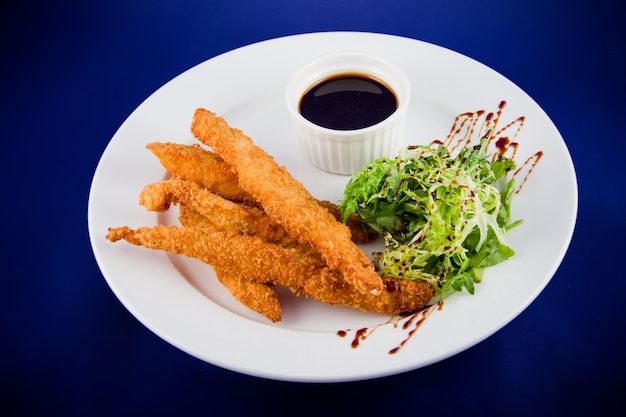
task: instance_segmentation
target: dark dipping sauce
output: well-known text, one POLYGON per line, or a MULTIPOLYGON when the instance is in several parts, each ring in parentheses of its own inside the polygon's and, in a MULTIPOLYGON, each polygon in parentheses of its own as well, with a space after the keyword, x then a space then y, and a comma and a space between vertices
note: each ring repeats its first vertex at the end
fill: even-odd
POLYGON ((299 110, 303 117, 319 126, 335 130, 356 130, 374 125, 384 120, 392 114, 398 107, 398 101, 393 91, 382 82, 370 76, 354 73, 336 74, 317 83, 304 94, 300 101, 299 110))

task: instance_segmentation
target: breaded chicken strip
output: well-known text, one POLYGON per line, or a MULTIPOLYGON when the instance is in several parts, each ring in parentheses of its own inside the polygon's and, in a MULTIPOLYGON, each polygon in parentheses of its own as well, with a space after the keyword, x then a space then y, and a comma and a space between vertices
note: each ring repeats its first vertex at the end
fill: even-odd
MULTIPOLYGON (((351 213, 345 223, 349 229, 351 234, 351 240, 356 243, 367 243, 371 240, 373 235, 368 234, 361 226, 361 216, 355 213, 351 213)), ((324 200, 316 200, 319 205, 327 210, 337 221, 341 221, 342 216, 338 206, 334 203, 324 200)))
POLYGON ((211 191, 232 201, 252 205, 258 205, 255 199, 239 187, 236 176, 225 162, 215 153, 205 150, 199 144, 185 145, 173 143, 165 143, 153 142, 145 146, 155 155, 167 171, 178 176, 183 179, 194 181, 202 185, 211 191))
POLYGON ((389 278, 381 279, 384 288, 379 295, 363 294, 347 283, 339 272, 329 269, 320 258, 303 253, 296 248, 290 249, 271 244, 258 237, 214 231, 210 229, 159 225, 151 228, 144 227, 133 230, 127 227, 110 228, 106 238, 113 242, 124 240, 132 244, 192 257, 211 265, 217 270, 223 269, 238 276, 244 276, 255 281, 285 286, 298 295, 310 297, 331 304, 345 305, 362 310, 391 315, 417 311, 425 307, 434 294, 432 286, 425 281, 396 280, 389 278))
MULTIPOLYGON (((198 144, 186 145, 171 143, 162 143, 154 142, 146 146, 157 157, 168 172, 181 179, 193 181, 205 187, 210 191, 232 201, 253 206, 261 206, 249 193, 241 189, 236 176, 231 170, 229 165, 215 153, 205 149, 198 144)), ((352 241, 356 243, 366 243, 371 239, 361 226, 361 219, 358 214, 352 213, 345 223, 350 228, 352 241)), ((338 221, 342 219, 337 205, 331 202, 318 200, 318 204, 327 209, 338 221)))
POLYGON ((223 231, 237 232, 254 235, 261 235, 270 242, 280 242, 284 240, 293 241, 292 237, 288 235, 284 228, 273 221, 260 208, 240 205, 219 196, 211 192, 192 181, 174 179, 146 185, 140 193, 139 203, 148 210, 162 212, 168 210, 171 204, 184 203, 192 207, 196 211, 208 219, 213 226, 223 231))
POLYGON ((218 269, 224 269, 256 281, 266 283, 277 283, 295 291, 301 287, 309 276, 317 273, 330 274, 331 272, 321 264, 318 259, 307 257, 303 258, 297 249, 288 249, 268 243, 260 237, 225 232, 204 228, 157 225, 152 227, 141 227, 134 230, 127 227, 109 228, 106 238, 113 242, 123 239, 132 244, 183 255, 200 260, 218 269))
POLYGON ((310 278, 299 291, 299 295, 322 301, 329 304, 349 306, 367 312, 373 312, 391 315, 414 312, 426 307, 435 294, 432 285, 426 281, 420 280, 395 279, 386 277, 382 277, 384 288, 380 295, 376 296, 369 294, 364 294, 354 290, 352 286, 336 275, 315 275, 310 278))
MULTIPOLYGON (((223 231, 229 231, 230 227, 224 230, 216 226, 215 223, 210 220, 210 218, 204 216, 197 212, 194 208, 189 205, 185 203, 179 203, 179 220, 182 225, 187 227, 204 228, 215 229, 223 231)), ((238 232, 235 229, 234 233, 238 232)))
POLYGON ((235 299, 248 308, 259 313, 272 322, 276 323, 281 321, 282 317, 282 313, 277 291, 274 285, 249 280, 238 274, 225 269, 215 269, 216 276, 219 282, 232 294, 235 299))
POLYGON ((194 115, 191 131, 204 144, 214 149, 231 167, 237 176, 241 188, 251 194, 262 206, 265 212, 275 221, 280 224, 293 236, 300 241, 308 243, 318 250, 331 268, 341 272, 346 281, 355 287, 359 292, 377 295, 383 291, 383 283, 368 256, 352 242, 350 230, 343 224, 339 222, 325 209, 320 206, 301 183, 294 178, 269 155, 240 130, 231 128, 224 119, 204 109, 197 109, 194 115))
MULTIPOLYGON (((218 280, 233 296, 237 300, 248 308, 261 314, 274 323, 281 321, 282 317, 282 312, 279 299, 278 294, 274 285, 265 283, 257 282, 224 269, 214 269, 218 280)), ((212 228, 216 226, 207 218, 203 216, 182 202, 179 206, 179 220, 183 226, 197 228, 212 228)))

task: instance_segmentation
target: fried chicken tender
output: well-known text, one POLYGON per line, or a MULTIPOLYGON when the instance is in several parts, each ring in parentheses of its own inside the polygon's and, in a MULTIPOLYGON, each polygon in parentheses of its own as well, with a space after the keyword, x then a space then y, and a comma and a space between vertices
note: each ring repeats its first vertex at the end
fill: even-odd
POLYGON ((185 145, 167 142, 167 143, 154 142, 146 145, 147 149, 151 151, 159 160, 163 167, 169 172, 178 176, 183 179, 197 182, 211 191, 232 201, 254 206, 259 204, 251 195, 240 188, 236 177, 227 163, 215 153, 203 149, 199 144, 185 145))
POLYGON ((216 276, 218 280, 224 287, 228 289, 235 299, 250 309, 259 313, 274 323, 280 322, 282 318, 282 313, 277 291, 274 285, 249 280, 240 275, 224 269, 215 269, 216 276))
POLYGON ((163 212, 169 209, 171 204, 183 203, 192 207, 209 221, 212 225, 220 230, 244 233, 254 235, 261 235, 270 242, 293 241, 294 239, 279 225, 273 221, 260 208, 241 205, 221 197, 211 192, 192 181, 174 179, 146 185, 140 194, 139 203, 147 209, 151 211, 163 212))
MULTIPOLYGON (((301 252, 312 252, 312 248, 304 248, 279 225, 274 222, 259 208, 240 205, 212 193, 194 182, 177 179, 173 179, 147 185, 140 194, 139 201, 142 206, 151 211, 165 212, 173 204, 179 204, 179 220, 183 226, 190 227, 212 228, 226 232, 247 234, 261 237, 267 241, 279 244, 284 247, 300 247, 301 252)), ((237 300, 249 308, 263 315, 271 321, 276 322, 281 321, 281 310, 277 292, 272 284, 256 282, 224 269, 214 269, 218 279, 237 300)))
MULTIPOLYGON (((232 294, 234 298, 248 308, 261 314, 274 323, 278 322, 282 320, 282 311, 277 290, 273 284, 257 282, 224 269, 214 269, 218 281, 232 294)), ((184 203, 179 203, 179 220, 182 225, 186 227, 197 228, 212 228, 216 226, 208 218, 203 216, 184 203)))
MULTIPOLYGON (((345 223, 349 229, 351 234, 351 240, 355 243, 368 243, 372 238, 361 226, 361 216, 355 213, 351 213, 345 223)), ((330 201, 322 200, 317 200, 317 203, 328 211, 337 221, 341 221, 342 217, 338 206, 330 201)))
POLYGON ((159 225, 152 227, 144 227, 133 230, 128 227, 109 228, 106 238, 113 242, 124 240, 131 244, 143 246, 155 250, 162 250, 195 258, 213 266, 218 271, 223 269, 237 276, 243 276, 261 283, 268 283, 285 286, 298 295, 309 297, 334 305, 345 305, 362 310, 391 315, 417 311, 425 307, 435 293, 432 286, 425 281, 396 280, 391 278, 380 279, 384 284, 380 294, 362 293, 346 282, 338 271, 330 269, 321 258, 308 253, 304 253, 297 248, 285 248, 269 243, 258 237, 222 232, 204 228, 169 226, 159 225))
POLYGON ((311 257, 301 257, 301 253, 296 249, 289 249, 268 243, 260 237, 225 232, 207 228, 161 225, 150 227, 141 227, 133 230, 128 227, 109 228, 106 238, 112 242, 123 239, 132 244, 183 255, 197 259, 218 269, 223 269, 258 282, 280 284, 294 291, 303 286, 308 276, 319 273, 328 274, 332 273, 318 259, 311 257))
POLYGON ((335 219, 327 210, 320 206, 303 185, 290 175, 284 167, 280 167, 272 157, 259 147, 240 130, 231 128, 224 119, 207 110, 199 108, 195 112, 191 128, 192 132, 201 142, 215 150, 231 167, 238 179, 240 186, 254 197, 273 220, 280 224, 293 236, 300 241, 308 243, 318 250, 331 268, 341 272, 346 281, 352 285, 361 293, 377 295, 383 291, 383 283, 381 277, 375 272, 373 264, 365 253, 352 242, 349 228, 335 219))
MULTIPOLYGON (((147 148, 158 158, 165 169, 175 176, 181 179, 193 181, 205 187, 210 191, 232 201, 252 206, 261 206, 256 200, 239 186, 237 177, 231 170, 229 165, 218 155, 197 144, 189 145, 153 142, 148 144, 147 148)), ((361 226, 361 219, 358 214, 352 213, 347 220, 346 224, 350 230, 352 241, 356 243, 366 243, 371 239, 361 226)), ((329 201, 318 200, 318 204, 328 210, 338 221, 342 219, 337 205, 329 201)))
POLYGON ((316 275, 307 280, 299 292, 299 296, 304 296, 333 305, 344 305, 359 309, 366 312, 373 312, 391 315, 416 312, 426 307, 435 294, 431 284, 423 280, 417 280, 395 279, 387 277, 382 277, 384 288, 380 295, 364 294, 354 290, 352 286, 336 275, 316 275))
POLYGON ((188 227, 204 228, 215 229, 225 231, 230 231, 230 226, 225 229, 220 229, 219 226, 212 222, 210 218, 204 216, 197 212, 194 208, 189 205, 185 203, 179 203, 179 215, 178 217, 181 225, 188 227))

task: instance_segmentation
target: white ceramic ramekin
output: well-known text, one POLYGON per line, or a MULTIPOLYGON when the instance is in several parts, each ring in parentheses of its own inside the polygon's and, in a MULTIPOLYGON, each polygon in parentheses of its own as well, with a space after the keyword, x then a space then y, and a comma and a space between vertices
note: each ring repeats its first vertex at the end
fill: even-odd
POLYGON ((331 173, 348 175, 359 171, 372 161, 380 157, 396 157, 403 141, 407 110, 411 92, 409 80, 405 73, 395 65, 380 57, 369 53, 354 51, 346 51, 321 56, 298 70, 288 82, 286 90, 286 103, 304 154, 313 165, 331 173), (299 104, 303 94, 320 81, 333 76, 345 73, 358 73, 371 76, 383 82, 392 89, 398 99, 398 107, 390 116, 375 125, 355 130, 336 130, 318 126, 302 116, 299 111, 299 104))

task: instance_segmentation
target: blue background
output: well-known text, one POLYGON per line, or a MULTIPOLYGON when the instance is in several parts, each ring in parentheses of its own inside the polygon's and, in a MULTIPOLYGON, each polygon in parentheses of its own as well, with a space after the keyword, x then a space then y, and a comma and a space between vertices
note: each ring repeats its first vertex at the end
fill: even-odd
POLYGON ((0 414, 9 415, 123 415, 252 413, 259 415, 329 414, 372 415, 606 415, 621 407, 626 378, 623 308, 623 239, 626 228, 623 205, 625 83, 624 10, 616 1, 510 1, 336 0, 242 1, 4 2, 0 8, 2 101, 0 114, 3 224, 0 372, 0 414), (447 360, 404 374, 361 382, 333 384, 301 384, 265 380, 228 371, 200 361, 166 343, 139 323, 111 293, 94 259, 87 234, 87 201, 91 179, 102 152, 121 123, 148 95, 179 73, 216 55, 244 45, 284 35, 331 30, 369 31, 400 35, 444 46, 480 61, 507 77, 531 95, 553 120, 569 147, 578 175, 580 198, 578 220, 572 244, 558 272, 540 296, 515 320, 487 340, 447 360))

